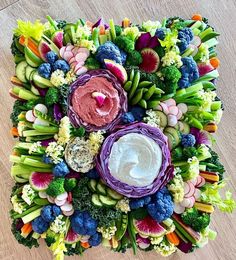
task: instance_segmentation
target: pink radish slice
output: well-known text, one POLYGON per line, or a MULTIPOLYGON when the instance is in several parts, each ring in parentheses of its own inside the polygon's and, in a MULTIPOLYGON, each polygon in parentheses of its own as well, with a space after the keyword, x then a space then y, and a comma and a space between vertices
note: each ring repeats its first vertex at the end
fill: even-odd
POLYGON ((73 215, 74 211, 74 209, 70 210, 72 211, 62 211, 65 216, 69 216, 68 217, 73 215))
POLYGON ((185 210, 185 207, 182 206, 178 203, 177 205, 175 202, 174 207, 174 212, 178 214, 182 214, 185 210))
POLYGON ((71 64, 75 62, 76 62, 75 56, 74 56, 72 57, 70 58, 72 59, 69 59, 68 63, 71 64))
POLYGON ((80 75, 86 72, 87 72, 87 68, 83 66, 81 68, 76 71, 76 75, 80 75))
POLYGON ((201 44, 201 38, 198 36, 194 36, 193 41, 192 39, 191 44, 197 46, 195 47, 199 47, 201 44))
POLYGON ((70 64, 70 66, 74 71, 74 69, 77 64, 77 62, 75 60, 74 62, 70 64))
POLYGON ((193 184, 189 181, 186 183, 189 185, 189 189, 188 193, 187 193, 183 196, 186 198, 188 198, 194 195, 195 191, 195 188, 193 184))
POLYGON ((30 122, 34 122, 36 118, 33 113, 33 110, 30 110, 26 112, 25 116, 26 120, 30 122))
POLYGON ((82 48, 84 47, 78 49, 78 53, 84 53, 88 56, 87 57, 90 55, 90 51, 86 48, 82 48))
POLYGON ((190 187, 187 182, 184 182, 184 194, 188 194, 190 190, 190 187))
POLYGON ((68 44, 69 45, 65 46, 65 50, 67 51, 71 51, 76 47, 74 45, 68 44))
POLYGON ((190 198, 184 198, 183 201, 180 202, 181 206, 184 207, 189 207, 189 206, 191 202, 190 203, 190 198))
POLYGON ((204 186, 206 182, 204 178, 200 176, 198 177, 201 177, 200 183, 199 181, 196 186, 198 188, 203 186, 203 184, 204 186))
POLYGON ((47 196, 46 192, 43 191, 39 191, 39 197, 45 199, 43 198, 47 198, 47 196))
POLYGON ((77 62, 84 61, 86 60, 88 56, 84 53, 81 52, 81 53, 76 54, 75 58, 77 62))
POLYGON ((171 114, 177 116, 177 115, 179 111, 179 109, 177 107, 177 106, 172 105, 174 106, 169 106, 169 114, 171 114))
POLYGON ((47 195, 47 198, 49 202, 54 204, 55 203, 55 199, 52 197, 47 195))
POLYGON ((80 48, 76 46, 70 51, 72 51, 74 56, 76 56, 77 52, 78 54, 79 49, 80 48))
POLYGON ((60 50, 59 52, 61 57, 65 56, 64 55, 64 51, 65 53, 66 47, 64 45, 60 50))
POLYGON ((192 208, 195 202, 195 198, 193 197, 191 197, 190 200, 190 204, 188 208, 192 208))
POLYGON ((70 51, 65 51, 63 55, 63 60, 64 58, 67 62, 68 61, 73 57, 74 57, 73 53, 70 51))
POLYGON ((194 195, 194 196, 196 200, 200 198, 201 196, 201 191, 198 189, 196 189, 194 195))
POLYGON ((34 109, 39 111, 44 114, 47 114, 48 110, 46 106, 43 104, 37 104, 34 108, 34 109))
POLYGON ((61 206, 61 210, 63 211, 67 211, 67 212, 72 210, 73 208, 72 204, 70 204, 66 202, 65 204, 61 206))
POLYGON ((197 183, 197 176, 196 178, 191 180, 192 183, 195 187, 197 183))
POLYGON ((169 110, 167 105, 165 103, 161 102, 160 105, 162 107, 162 111, 167 115, 169 114, 169 110))
POLYGON ((35 125, 48 126, 49 126, 49 123, 48 122, 38 118, 36 118, 34 122, 35 125))
POLYGON ((175 126, 176 125, 178 121, 176 116, 172 115, 169 115, 167 116, 168 120, 168 125, 171 126, 175 126))
POLYGON ((181 110, 183 114, 187 112, 188 108, 186 104, 182 103, 181 103, 176 106, 180 109, 178 110, 181 110))
POLYGON ((66 203, 66 199, 64 200, 59 200, 55 199, 55 203, 57 206, 61 206, 65 204, 66 203))
POLYGON ((178 120, 181 119, 182 115, 183 115, 181 110, 178 110, 177 118, 178 120))
POLYGON ((78 62, 74 68, 75 72, 76 71, 82 67, 84 65, 80 65, 78 62))
POLYGON ((56 197, 57 200, 63 200, 67 199, 68 195, 68 194, 69 193, 65 192, 61 194, 56 197))
POLYGON ((171 98, 172 99, 169 99, 162 102, 165 103, 168 107, 175 106, 176 106, 176 101, 175 100, 171 98))

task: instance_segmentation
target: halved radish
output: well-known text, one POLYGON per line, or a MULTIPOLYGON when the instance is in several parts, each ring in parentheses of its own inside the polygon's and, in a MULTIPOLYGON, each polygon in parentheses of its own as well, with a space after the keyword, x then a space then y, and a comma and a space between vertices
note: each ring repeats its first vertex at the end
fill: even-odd
POLYGON ((65 204, 66 203, 66 199, 62 200, 59 200, 55 199, 55 203, 57 206, 61 206, 65 204))
POLYGON ((162 107, 162 111, 167 115, 169 114, 169 110, 167 105, 165 103, 161 102, 160 105, 162 107))
POLYGON ((77 53, 84 53, 88 56, 87 57, 90 55, 90 51, 86 48, 81 47, 81 48, 78 49, 77 53))
POLYGON ((198 48, 201 44, 201 38, 198 36, 194 36, 193 41, 192 39, 191 44, 197 46, 198 48))
POLYGON ((203 187, 201 186, 205 185, 206 181, 205 180, 202 176, 198 176, 197 178, 197 182, 196 187, 203 187))
POLYGON ((174 212, 178 214, 182 214, 185 210, 185 207, 182 206, 178 203, 179 204, 175 203, 174 206, 174 212))
POLYGON ((74 57, 73 53, 70 51, 65 51, 63 55, 63 60, 64 58, 67 62, 68 61, 73 57, 74 57))
POLYGON ((30 110, 26 112, 25 116, 26 120, 30 122, 34 122, 36 118, 33 113, 33 110, 30 110))
POLYGON ((63 57, 64 53, 66 49, 66 46, 63 46, 60 50, 59 52, 61 57, 63 57))
POLYGON ((82 65, 81 66, 78 62, 74 68, 75 71, 81 68, 84 64, 82 65))
POLYGON ((190 203, 189 208, 192 208, 195 202, 195 198, 193 196, 188 199, 190 199, 190 203))
POLYGON ((69 193, 65 192, 61 194, 56 197, 57 200, 63 200, 67 199, 68 195, 68 194, 69 193))
POLYGON ((183 114, 181 110, 178 110, 177 118, 178 120, 181 119, 181 118, 183 114))
POLYGON ((177 116, 179 112, 179 108, 178 110, 177 106, 173 105, 174 106, 169 106, 169 113, 173 115, 177 116))
POLYGON ((70 65, 75 62, 77 62, 75 58, 75 56, 74 56, 70 58, 68 62, 70 65))
POLYGON ((42 198, 47 198, 47 195, 45 191, 39 191, 39 197, 42 198))
POLYGON ((193 196, 195 192, 195 188, 193 184, 189 181, 186 183, 189 185, 189 189, 188 193, 185 193, 184 197, 187 198, 192 197, 193 196))
POLYGON ((39 111, 44 114, 47 114, 48 110, 46 106, 43 104, 37 104, 34 108, 34 109, 39 111))
POLYGON ((193 50, 193 53, 192 51, 191 55, 193 58, 198 52, 198 47, 194 45, 190 44, 189 46, 190 48, 190 45, 193 50))
POLYGON ((87 68, 84 66, 83 66, 75 72, 77 74, 75 75, 80 75, 86 72, 87 72, 87 68))
POLYGON ((76 68, 77 62, 75 61, 71 63, 70 66, 74 71, 75 66, 76 68))
POLYGON ((199 189, 195 189, 195 191, 194 196, 197 201, 201 196, 201 191, 199 189))
POLYGON ((55 199, 52 197, 48 195, 47 194, 47 198, 49 202, 54 204, 55 203, 55 199))
POLYGON ((162 102, 165 103, 168 107, 172 106, 176 106, 176 101, 173 99, 171 98, 162 102))
POLYGON ((65 50, 67 51, 71 51, 76 47, 74 45, 68 44, 69 45, 65 46, 65 50))
POLYGON ((68 217, 73 215, 74 213, 74 209, 70 210, 72 211, 62 211, 65 216, 69 216, 68 217))
POLYGON ((190 190, 190 187, 187 182, 184 182, 184 194, 188 194, 190 190))
POLYGON ((168 125, 173 127, 174 126, 176 125, 178 121, 176 116, 174 115, 170 115, 170 114, 167 116, 168 120, 168 125))
POLYGON ((196 186, 198 178, 197 180, 197 176, 196 178, 191 180, 192 184, 195 186, 196 186))
POLYGON ((190 203, 190 198, 184 198, 182 202, 181 200, 181 204, 180 202, 181 206, 185 207, 189 207, 189 206, 191 202, 190 203))
POLYGON ((72 204, 70 204, 67 202, 61 206, 61 210, 63 211, 67 211, 67 212, 72 210, 73 208, 72 204))
POLYGON ((183 103, 180 103, 176 106, 180 109, 178 110, 181 110, 183 114, 187 112, 188 110, 188 109, 187 105, 183 103))
POLYGON ((34 122, 35 125, 48 126, 49 126, 49 123, 48 122, 38 118, 36 118, 34 122))
POLYGON ((84 61, 86 60, 88 56, 87 55, 86 53, 80 52, 81 53, 77 53, 75 57, 75 58, 77 62, 84 61))

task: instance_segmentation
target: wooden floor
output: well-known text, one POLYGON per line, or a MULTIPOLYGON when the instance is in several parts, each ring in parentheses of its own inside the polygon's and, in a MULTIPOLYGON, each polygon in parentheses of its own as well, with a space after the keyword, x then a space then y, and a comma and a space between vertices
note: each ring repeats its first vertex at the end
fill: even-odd
MULTIPOLYGON (((220 44, 218 51, 221 62, 220 72, 221 76, 218 85, 218 92, 225 104, 225 113, 216 138, 217 142, 215 148, 219 153, 228 173, 229 183, 229 188, 236 192, 236 87, 236 21, 235 17, 236 11, 236 0, 148 0, 132 0, 112 0, 108 1, 98 0, 91 1, 61 0, 0 0, 0 143, 0 172, 1 176, 0 187, 1 208, 0 223, 0 260, 16 259, 31 260, 42 260, 53 259, 43 242, 39 249, 29 250, 16 243, 10 231, 10 221, 7 213, 10 208, 9 196, 12 183, 9 173, 10 164, 8 158, 14 141, 8 132, 11 126, 9 116, 12 108, 13 100, 7 95, 10 84, 9 78, 14 72, 14 64, 10 52, 10 46, 12 34, 12 30, 16 25, 16 18, 33 20, 39 18, 43 19, 48 14, 55 18, 60 18, 74 21, 79 18, 83 18, 95 21, 101 16, 107 19, 113 17, 118 24, 123 17, 128 17, 134 22, 139 22, 150 19, 160 19, 170 16, 182 16, 188 19, 193 13, 197 12, 209 18, 210 23, 221 33, 220 44)), ((231 260, 236 259, 236 213, 228 215, 216 211, 211 227, 218 231, 218 239, 208 244, 205 248, 190 255, 184 255, 178 252, 169 259, 214 260, 231 260)), ((99 247, 85 252, 84 259, 92 260, 96 259, 100 260, 112 258, 114 260, 122 259, 126 260, 131 259, 157 259, 162 258, 154 252, 150 253, 139 252, 137 256, 133 256, 131 251, 124 255, 109 252, 104 248, 99 247)), ((76 258, 71 256, 71 260, 76 258)))

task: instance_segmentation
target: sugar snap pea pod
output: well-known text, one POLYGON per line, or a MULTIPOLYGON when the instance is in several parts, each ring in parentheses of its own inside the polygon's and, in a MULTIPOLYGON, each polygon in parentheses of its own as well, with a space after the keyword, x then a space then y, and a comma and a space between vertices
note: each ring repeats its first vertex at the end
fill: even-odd
POLYGON ((145 109, 147 109, 147 104, 146 100, 142 99, 138 102, 138 105, 145 109))
POLYGON ((134 77, 135 72, 133 68, 130 73, 129 80, 132 81, 134 77))
POLYGON ((211 82, 207 81, 203 81, 202 83, 204 90, 215 90, 216 88, 216 86, 211 82))
POLYGON ((153 83, 149 81, 143 81, 139 83, 138 88, 144 88, 149 86, 153 83))
POLYGON ((147 93, 145 93, 144 98, 145 100, 149 100, 154 93, 156 89, 156 84, 155 84, 153 85, 149 88, 149 89, 147 93))
POLYGON ((156 100, 152 101, 147 101, 147 108, 150 109, 154 109, 159 105, 160 101, 159 100, 156 100))
POLYGON ((132 81, 127 81, 124 86, 125 91, 129 92, 132 86, 132 81))
POLYGON ((157 95, 161 94, 164 94, 165 93, 162 89, 158 88, 156 88, 154 92, 154 94, 159 94, 157 95))
POLYGON ((144 94, 149 91, 148 90, 147 88, 143 88, 143 94, 144 94))
POLYGON ((128 97, 130 101, 134 95, 139 83, 140 79, 140 73, 141 72, 137 71, 134 76, 133 83, 130 91, 128 97))
POLYGON ((135 95, 131 100, 130 104, 132 105, 136 105, 142 98, 143 94, 143 89, 140 89, 136 91, 135 95))

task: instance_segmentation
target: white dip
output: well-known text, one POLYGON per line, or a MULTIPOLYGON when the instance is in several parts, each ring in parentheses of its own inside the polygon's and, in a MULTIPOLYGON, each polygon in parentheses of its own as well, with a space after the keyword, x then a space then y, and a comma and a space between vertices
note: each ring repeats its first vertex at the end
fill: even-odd
POLYGON ((108 165, 111 175, 116 179, 131 186, 141 187, 146 186, 152 184, 154 180, 157 176, 159 172, 160 168, 162 164, 162 152, 159 146, 155 141, 148 137, 141 134, 135 133, 131 133, 123 136, 116 142, 113 144, 110 155, 108 165))

